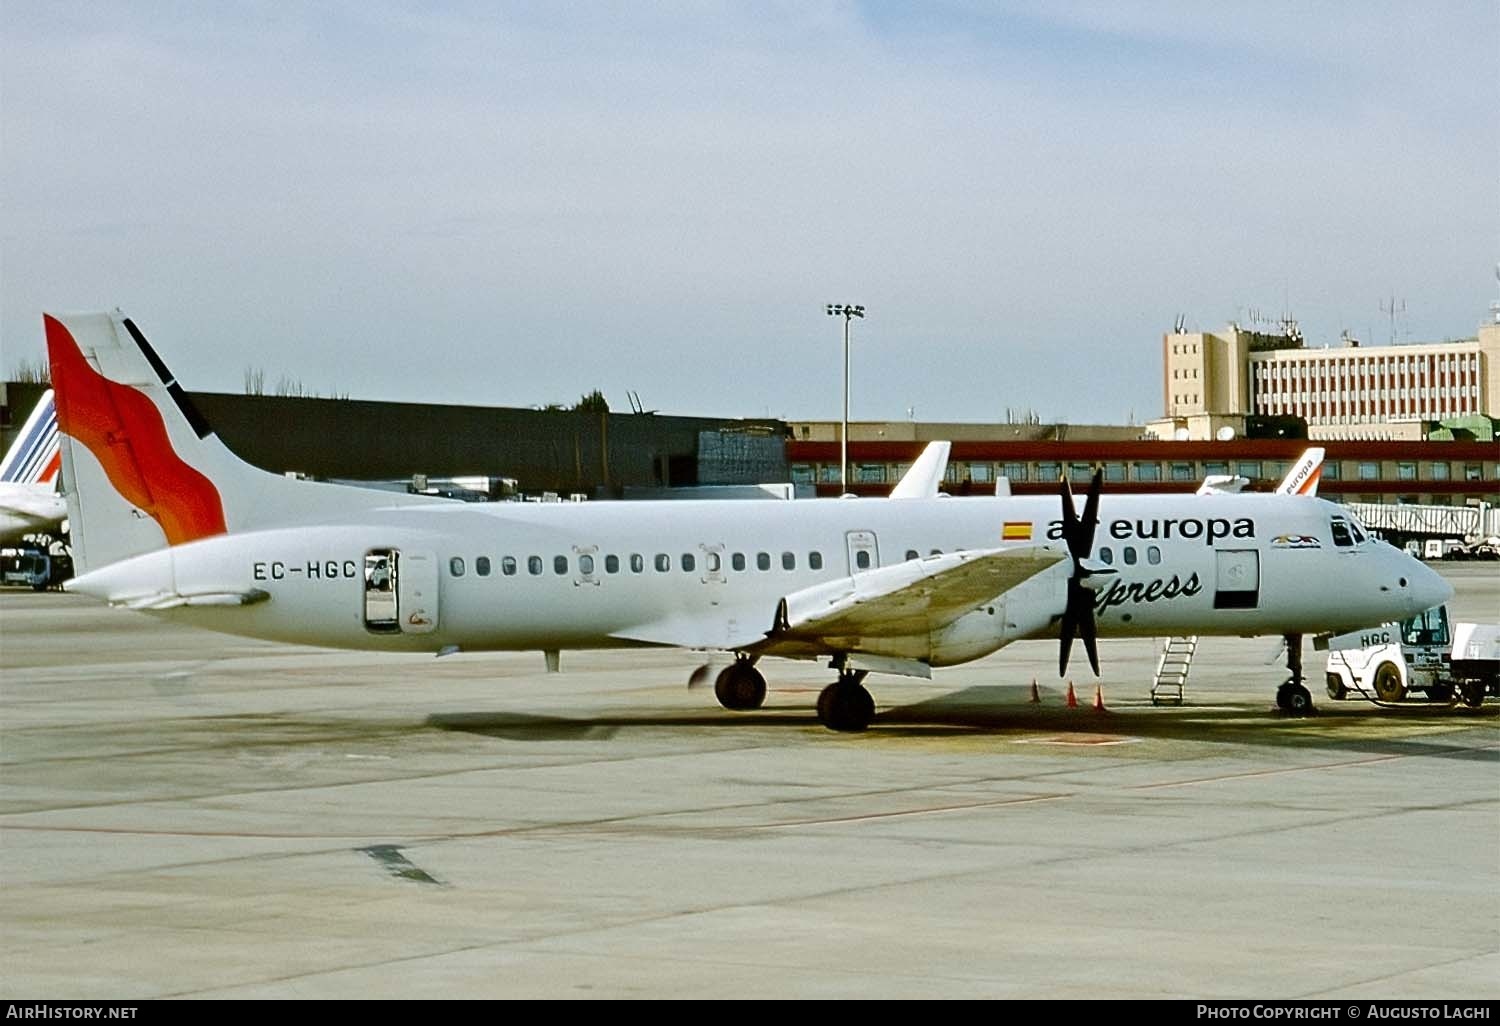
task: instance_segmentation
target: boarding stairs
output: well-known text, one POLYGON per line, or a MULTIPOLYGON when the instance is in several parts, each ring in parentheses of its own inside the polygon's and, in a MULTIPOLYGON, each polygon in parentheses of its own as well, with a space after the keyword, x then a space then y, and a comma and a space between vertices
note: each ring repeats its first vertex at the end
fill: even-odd
POLYGON ((1169 637, 1164 643, 1153 680, 1151 695, 1153 705, 1170 704, 1182 705, 1184 697, 1184 692, 1194 654, 1199 640, 1199 636, 1169 637))

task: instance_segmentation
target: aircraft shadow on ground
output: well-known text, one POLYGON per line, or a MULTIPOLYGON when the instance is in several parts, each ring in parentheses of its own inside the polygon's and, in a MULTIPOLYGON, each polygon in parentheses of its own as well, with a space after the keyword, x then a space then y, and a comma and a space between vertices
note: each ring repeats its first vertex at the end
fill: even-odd
MULTIPOLYGON (((998 741, 1013 735, 1047 734, 1306 747, 1380 755, 1427 756, 1500 764, 1500 744, 1478 747, 1436 743, 1428 735, 1371 737, 1370 728, 1390 723, 1393 731, 1412 724, 1464 727, 1494 724, 1500 713, 1494 704, 1480 710, 1413 704, 1391 709, 1343 702, 1331 710, 1325 702, 1309 717, 1290 717, 1267 705, 1150 706, 1139 704, 1099 713, 1084 700, 1076 710, 1061 706, 1059 697, 1049 696, 1050 705, 1029 705, 1029 687, 977 686, 929 699, 879 710, 869 734, 936 739, 993 735, 998 741)), ((432 728, 518 742, 608 741, 623 729, 805 729, 818 726, 810 702, 808 708, 773 705, 753 712, 734 713, 712 705, 699 712, 620 712, 587 718, 535 715, 499 711, 433 714, 423 722, 432 728)))

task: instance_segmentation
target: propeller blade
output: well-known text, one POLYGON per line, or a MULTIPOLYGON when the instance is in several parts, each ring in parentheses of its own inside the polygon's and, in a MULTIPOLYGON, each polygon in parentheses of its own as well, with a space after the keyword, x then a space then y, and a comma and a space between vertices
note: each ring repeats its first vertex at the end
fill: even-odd
POLYGON ((1082 517, 1077 514, 1069 481, 1065 475, 1059 485, 1063 508, 1063 536, 1073 560, 1073 572, 1068 580, 1066 601, 1060 628, 1059 676, 1065 676, 1074 637, 1081 638, 1092 669, 1096 676, 1100 675, 1097 647, 1097 631, 1094 610, 1094 593, 1082 583, 1087 574, 1082 562, 1092 553, 1094 536, 1098 525, 1098 511, 1103 482, 1103 470, 1098 468, 1091 479, 1082 517))
MULTIPOLYGON (((1100 676, 1100 672, 1097 648, 1097 631, 1090 597, 1090 602, 1087 615, 1080 620, 1079 631, 1092 671, 1096 677, 1100 676)), ((1086 591, 1080 587, 1080 591, 1086 591)))
POLYGON ((1093 537, 1098 524, 1098 510, 1103 481, 1102 467, 1095 471, 1091 480, 1086 500, 1081 526, 1086 535, 1086 544, 1082 555, 1087 556, 1092 550, 1093 537))

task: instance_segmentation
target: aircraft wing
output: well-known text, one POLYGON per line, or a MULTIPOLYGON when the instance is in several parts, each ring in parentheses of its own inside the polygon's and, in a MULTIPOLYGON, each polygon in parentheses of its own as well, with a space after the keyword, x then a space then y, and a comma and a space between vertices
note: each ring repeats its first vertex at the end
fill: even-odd
POLYGON ((847 647, 849 640, 869 636, 923 635, 944 626, 1067 558, 1066 553, 1038 546, 967 550, 909 561, 807 588, 783 598, 769 641, 825 641, 833 648, 847 647))
POLYGON ((727 611, 680 613, 612 632, 610 637, 631 642, 689 648, 733 650, 805 656, 827 651, 860 649, 859 638, 922 637, 924 647, 926 636, 1067 558, 1066 554, 1037 545, 1001 549, 967 550, 908 561, 809 587, 784 597, 775 610, 741 608, 727 611))

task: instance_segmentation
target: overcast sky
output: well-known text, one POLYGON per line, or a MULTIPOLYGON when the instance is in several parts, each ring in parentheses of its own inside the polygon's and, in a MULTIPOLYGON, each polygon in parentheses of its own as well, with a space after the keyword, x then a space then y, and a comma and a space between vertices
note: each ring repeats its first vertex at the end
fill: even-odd
POLYGON ((1405 301, 1395 333, 1414 342, 1472 335, 1496 297, 1500 234, 1500 3, 1475 2, 1034 2, 540 3, 0 2, 0 371, 41 356, 41 311, 123 308, 191 390, 240 391, 246 366, 351 397, 521 406, 572 401, 596 387, 620 410, 635 389, 648 407, 672 413, 837 418, 843 337, 825 302, 865 303, 869 317, 854 325, 853 417, 865 419, 996 420, 1009 408, 1077 422, 1141 421, 1161 414, 1160 336, 1180 313, 1201 330, 1290 309, 1313 344, 1335 343, 1342 329, 1384 344, 1392 327, 1380 304, 1405 301))

